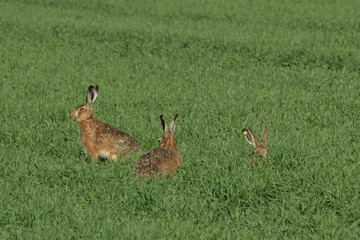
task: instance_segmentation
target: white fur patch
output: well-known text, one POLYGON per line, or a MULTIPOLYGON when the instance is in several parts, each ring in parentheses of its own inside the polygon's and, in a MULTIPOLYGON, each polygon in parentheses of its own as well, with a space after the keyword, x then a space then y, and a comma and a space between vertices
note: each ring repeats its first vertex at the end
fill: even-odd
POLYGON ((102 159, 109 159, 110 157, 110 153, 109 152, 105 150, 101 150, 99 153, 99 157, 102 159))

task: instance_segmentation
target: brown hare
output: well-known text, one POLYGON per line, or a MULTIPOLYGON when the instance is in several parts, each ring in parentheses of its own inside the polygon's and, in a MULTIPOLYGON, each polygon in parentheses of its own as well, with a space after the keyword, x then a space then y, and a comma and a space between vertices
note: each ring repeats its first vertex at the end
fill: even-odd
POLYGON ((163 135, 162 137, 158 139, 159 147, 151 150, 146 153, 140 157, 138 161, 136 162, 132 171, 132 175, 142 177, 149 180, 151 178, 158 176, 163 177, 168 176, 174 177, 176 168, 181 167, 182 159, 180 152, 177 150, 176 145, 174 141, 174 136, 176 121, 178 117, 177 113, 170 125, 170 131, 168 131, 163 115, 160 116, 161 123, 162 127, 163 135))
MULTIPOLYGON (((249 129, 245 128, 242 131, 242 132, 245 136, 246 140, 253 146, 254 152, 250 155, 248 156, 254 155, 254 161, 256 161, 256 156, 259 156, 265 158, 269 158, 269 155, 266 146, 266 137, 268 129, 268 126, 266 125, 264 130, 261 136, 261 143, 259 144, 257 139, 256 137, 249 129)), ((252 159, 251 162, 253 166, 254 164, 253 160, 252 159)))
POLYGON ((103 159, 108 159, 111 161, 116 160, 119 153, 121 152, 124 157, 139 150, 140 146, 135 139, 128 134, 106 123, 101 122, 94 117, 93 111, 91 103, 94 102, 98 94, 98 85, 94 86, 89 86, 86 100, 86 104, 79 106, 71 113, 70 117, 79 123, 80 132, 82 145, 86 154, 90 156, 92 163, 96 163, 99 157, 103 159))

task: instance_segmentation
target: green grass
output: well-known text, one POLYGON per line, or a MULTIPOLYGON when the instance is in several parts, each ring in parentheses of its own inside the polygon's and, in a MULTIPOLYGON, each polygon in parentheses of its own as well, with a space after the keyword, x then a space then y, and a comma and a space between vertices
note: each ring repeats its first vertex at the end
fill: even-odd
POLYGON ((264 1, 204 1, 124 1, 106 0, 100 1, 0 0, 0 239, 239 239, 360 239, 360 143, 360 91, 360 26, 359 1, 264 1), (92 84, 100 85, 98 98, 94 104, 95 117, 117 127, 134 136, 146 151, 157 146, 157 139, 161 133, 159 115, 163 113, 168 123, 179 112, 175 140, 183 156, 183 168, 179 170, 175 179, 155 180, 147 184, 130 177, 131 169, 139 155, 113 163, 103 162, 94 167, 82 151, 77 124, 68 117, 71 111, 85 101, 87 87, 92 84), (265 125, 269 124, 268 147, 274 164, 249 167, 245 158, 253 151, 240 131, 246 126, 259 136, 265 125))

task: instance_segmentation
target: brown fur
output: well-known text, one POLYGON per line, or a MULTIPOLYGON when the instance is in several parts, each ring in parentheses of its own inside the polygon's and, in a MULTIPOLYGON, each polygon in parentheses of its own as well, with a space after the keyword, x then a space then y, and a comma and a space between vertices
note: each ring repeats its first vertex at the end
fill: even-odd
POLYGON ((149 151, 139 158, 134 167, 132 171, 133 176, 137 175, 148 179, 158 176, 162 177, 167 176, 175 177, 175 169, 182 166, 182 157, 180 153, 177 149, 174 140, 175 122, 177 118, 177 114, 175 117, 170 132, 165 131, 167 130, 162 114, 160 118, 162 122, 163 130, 163 136, 158 139, 160 147, 156 148, 149 151))
MULTIPOLYGON (((257 139, 256 137, 249 129, 245 128, 242 131, 242 132, 245 136, 247 141, 253 146, 254 151, 252 155, 254 155, 254 162, 252 159, 251 164, 253 165, 256 160, 256 156, 259 156, 265 158, 269 158, 269 155, 266 146, 266 137, 268 129, 268 126, 266 125, 264 130, 261 136, 261 143, 259 144, 257 139)), ((249 158, 251 156, 250 154, 249 158)))
MULTIPOLYGON (((115 160, 120 151, 124 157, 140 149, 140 146, 135 139, 128 134, 106 123, 101 122, 94 117, 90 99, 87 102, 87 103, 76 108, 70 115, 73 120, 78 122, 80 131, 82 145, 85 151, 90 157, 92 162, 96 163, 99 156, 111 160, 109 161, 115 160)), ((88 94, 89 98, 93 97, 94 87, 90 86, 88 94)), ((97 87, 95 87, 97 95, 97 87)))

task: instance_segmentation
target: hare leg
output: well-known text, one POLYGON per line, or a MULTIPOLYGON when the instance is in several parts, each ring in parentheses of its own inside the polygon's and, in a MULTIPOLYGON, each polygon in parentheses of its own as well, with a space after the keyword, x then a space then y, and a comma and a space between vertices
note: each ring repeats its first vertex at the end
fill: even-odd
POLYGON ((89 153, 90 158, 92 163, 95 164, 96 164, 98 159, 98 155, 95 153, 91 154, 89 153))
POLYGON ((86 140, 82 142, 85 153, 87 153, 89 156, 93 164, 97 163, 97 162, 99 155, 97 148, 93 141, 90 141, 86 139, 86 140))
POLYGON ((116 161, 117 159, 117 155, 118 154, 115 153, 111 154, 109 160, 112 161, 116 161))
POLYGON ((253 159, 252 159, 251 160, 251 166, 254 166, 254 160, 252 160, 255 159, 256 161, 256 156, 254 151, 252 154, 248 155, 247 160, 247 162, 252 155, 253 157, 253 159))

